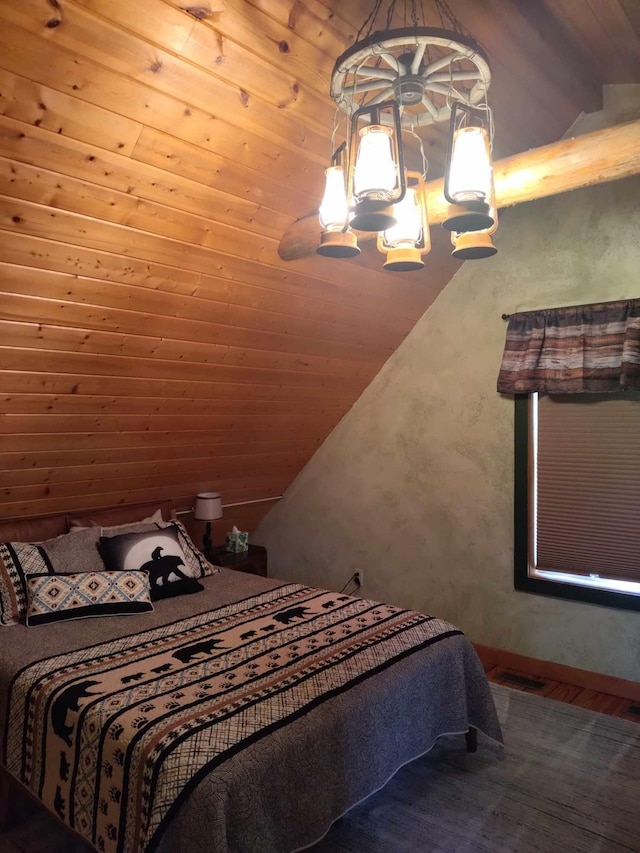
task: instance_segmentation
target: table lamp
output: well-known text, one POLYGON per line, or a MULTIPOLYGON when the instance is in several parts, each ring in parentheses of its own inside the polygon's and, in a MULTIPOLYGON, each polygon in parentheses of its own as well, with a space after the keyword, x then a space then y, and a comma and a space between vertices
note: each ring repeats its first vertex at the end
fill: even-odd
POLYGON ((211 522, 215 520, 219 519, 223 516, 223 512, 220 493, 206 492, 208 493, 198 493, 196 497, 194 519, 206 521, 206 530, 203 538, 204 552, 211 551, 212 547, 211 528, 211 522))

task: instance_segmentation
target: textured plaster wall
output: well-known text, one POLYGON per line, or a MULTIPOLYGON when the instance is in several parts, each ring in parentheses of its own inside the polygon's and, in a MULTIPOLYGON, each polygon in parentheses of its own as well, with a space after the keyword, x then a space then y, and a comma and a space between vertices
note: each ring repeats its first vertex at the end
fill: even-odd
POLYGON ((459 625, 474 641, 547 660, 640 681, 640 614, 517 592, 513 588, 513 402, 494 391, 506 331, 501 313, 640 296, 640 179, 633 178, 532 203, 504 212, 497 237, 499 253, 494 259, 465 264, 262 523, 253 538, 269 547, 270 575, 339 590, 356 567, 366 569, 363 595, 440 615, 459 625))

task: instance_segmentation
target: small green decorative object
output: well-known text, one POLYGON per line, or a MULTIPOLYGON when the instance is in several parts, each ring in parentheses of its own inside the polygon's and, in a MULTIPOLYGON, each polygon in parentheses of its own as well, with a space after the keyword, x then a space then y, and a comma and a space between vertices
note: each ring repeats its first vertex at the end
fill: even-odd
POLYGON ((248 550, 248 532, 239 531, 235 525, 232 530, 226 534, 226 551, 234 553, 240 553, 248 550))

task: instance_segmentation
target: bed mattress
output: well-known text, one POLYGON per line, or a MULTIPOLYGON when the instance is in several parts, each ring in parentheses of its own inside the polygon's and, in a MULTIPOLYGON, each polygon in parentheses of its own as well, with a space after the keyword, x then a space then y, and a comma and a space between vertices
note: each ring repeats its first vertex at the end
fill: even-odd
POLYGON ((380 786, 403 764, 429 750, 438 736, 477 727, 495 740, 502 738, 486 679, 472 645, 457 628, 439 619, 376 602, 224 570, 203 580, 204 592, 157 602, 151 614, 93 619, 29 628, 20 625, 3 630, 2 690, 3 764, 51 811, 100 850, 114 853, 200 851, 294 851, 316 842, 339 816, 380 786))

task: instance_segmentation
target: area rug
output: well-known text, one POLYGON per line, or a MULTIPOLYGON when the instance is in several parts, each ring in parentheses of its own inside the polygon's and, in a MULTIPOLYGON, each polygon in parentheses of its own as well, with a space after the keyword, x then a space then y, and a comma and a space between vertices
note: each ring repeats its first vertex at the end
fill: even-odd
MULTIPOLYGON (((442 738, 429 754, 403 767, 384 788, 353 809, 333 826, 325 838, 309 850, 313 853, 640 853, 640 726, 632 722, 592 712, 497 685, 491 685, 507 745, 505 751, 481 736, 476 754, 466 754, 463 737, 442 738)), ((0 841, 0 853, 87 853, 91 848, 68 834, 58 823, 22 799, 15 803, 15 823, 0 841)))

